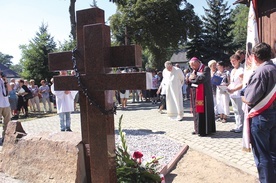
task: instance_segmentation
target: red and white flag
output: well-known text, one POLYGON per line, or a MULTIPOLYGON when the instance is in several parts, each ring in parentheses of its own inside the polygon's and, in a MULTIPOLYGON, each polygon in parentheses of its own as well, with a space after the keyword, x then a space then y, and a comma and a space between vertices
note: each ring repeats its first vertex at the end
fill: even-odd
MULTIPOLYGON (((247 33, 246 50, 246 58, 244 66, 243 87, 245 87, 247 82, 248 82, 249 78, 253 72, 255 68, 255 64, 253 60, 251 55, 252 51, 252 49, 258 42, 259 44, 258 28, 257 19, 255 11, 257 9, 256 4, 256 0, 252 0, 251 2, 250 0, 250 5, 248 19, 247 33)), ((249 119, 247 118, 248 114, 248 107, 245 103, 243 106, 244 115, 243 136, 243 150, 247 151, 251 151, 250 144, 250 128, 249 119)))
MULTIPOLYGON (((252 49, 257 43, 259 43, 258 29, 256 13, 255 12, 256 6, 255 8, 252 1, 250 1, 250 5, 248 18, 247 31, 246 50, 246 60, 244 68, 244 76, 243 83, 244 87, 248 80, 253 71, 255 67, 255 65, 251 57, 252 49)), ((256 4, 255 2, 254 4, 256 4)))

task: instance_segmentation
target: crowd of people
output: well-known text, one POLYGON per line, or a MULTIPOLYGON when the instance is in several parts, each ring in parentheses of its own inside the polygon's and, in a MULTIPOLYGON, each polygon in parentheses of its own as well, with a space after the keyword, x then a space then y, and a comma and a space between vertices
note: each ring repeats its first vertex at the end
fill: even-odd
POLYGON ((271 183, 276 181, 276 104, 275 100, 276 96, 276 74, 275 55, 273 55, 273 51, 269 45, 265 43, 260 43, 253 47, 251 55, 245 60, 245 51, 239 50, 229 58, 232 67, 225 66, 225 62, 212 60, 208 62, 208 66, 204 66, 198 58, 194 57, 189 61, 190 72, 178 72, 179 68, 168 61, 165 64, 165 68, 163 72, 163 82, 160 88, 166 87, 166 100, 167 113, 169 117, 177 115, 177 120, 181 120, 183 113, 183 106, 177 101, 182 101, 183 95, 179 95, 181 86, 187 83, 190 89, 191 108, 194 118, 194 130, 191 134, 197 134, 200 136, 205 136, 216 132, 216 122, 226 123, 230 112, 230 104, 235 117, 235 126, 229 132, 239 133, 243 133, 244 149, 248 151, 250 142, 260 181, 261 182, 271 183), (186 77, 186 81, 182 80, 186 77))
MULTIPOLYGON (((261 182, 272 182, 276 180, 276 104, 275 99, 276 67, 272 60, 272 56, 271 47, 265 43, 259 43, 254 47, 251 55, 247 58, 255 63, 255 71, 250 73, 250 77, 246 71, 246 66, 247 62, 244 51, 239 50, 229 58, 231 65, 227 65, 225 61, 210 60, 206 66, 198 58, 194 57, 189 61, 189 68, 182 69, 178 66, 169 61, 165 62, 163 71, 151 71, 152 84, 149 90, 124 90, 116 91, 116 99, 122 110, 127 109, 127 102, 132 91, 132 103, 145 101, 154 104, 159 104, 158 111, 162 114, 166 113, 171 120, 181 121, 185 119, 183 101, 190 100, 191 111, 193 115, 194 123, 194 128, 193 135, 206 136, 210 135, 216 132, 216 122, 227 123, 231 108, 235 118, 235 126, 228 131, 235 133, 243 133, 245 148, 249 148, 249 143, 251 143, 259 175, 261 182)), ((24 113, 24 118, 28 117, 29 108, 34 112, 52 112, 52 106, 51 101, 55 104, 56 99, 57 111, 60 118, 60 125, 61 131, 71 131, 70 126, 70 114, 74 109, 74 101, 77 91, 54 91, 54 86, 50 87, 46 80, 41 80, 39 87, 35 84, 33 78, 29 81, 21 79, 17 81, 13 79, 8 83, 5 77, 1 73, 0 86, 0 114, 3 118, 3 139, 6 126, 9 121, 12 113, 12 119, 18 119, 20 112, 24 113), (40 108, 40 101, 43 105, 43 109, 40 108), (54 99, 50 97, 54 95, 54 99)), ((68 74, 61 71, 59 75, 64 76, 68 74)), ((131 72, 139 72, 139 69, 132 69, 131 72)), ((119 70, 118 72, 128 72, 119 70)))
MULTIPOLYGON (((273 183, 276 179, 276 104, 275 100, 276 96, 276 71, 275 60, 270 45, 263 43, 259 43, 253 49, 251 54, 245 60, 245 51, 239 50, 229 58, 231 66, 227 65, 222 61, 210 60, 207 67, 198 58, 194 57, 189 61, 189 68, 182 71, 178 65, 174 65, 169 61, 165 61, 165 69, 163 70, 159 86, 154 85, 156 72, 152 72, 153 76, 152 83, 153 86, 150 95, 153 105, 156 101, 156 96, 152 94, 156 92, 160 95, 160 106, 158 111, 163 114, 165 107, 168 118, 183 121, 183 96, 190 99, 191 109, 194 119, 194 128, 193 135, 206 136, 216 132, 216 122, 227 123, 231 107, 234 114, 235 120, 235 125, 233 129, 229 129, 230 132, 237 133, 243 133, 244 149, 248 150, 251 144, 260 182, 273 183)), ((147 96, 146 92, 142 92, 142 96, 147 96)))
MULTIPOLYGON (((163 71, 151 70, 152 78, 151 88, 146 90, 128 90, 116 91, 117 102, 123 110, 127 109, 127 100, 132 92, 132 102, 150 102, 153 104, 158 104, 158 112, 164 114, 166 109, 166 113, 171 120, 183 121, 184 117, 183 100, 190 100, 191 108, 194 118, 194 130, 191 134, 197 134, 201 136, 205 136, 216 131, 215 122, 227 123, 231 107, 234 114, 236 123, 233 129, 228 130, 235 133, 242 133, 244 117, 240 92, 243 87, 243 79, 244 51, 239 50, 228 59, 231 66, 225 61, 220 61, 212 60, 208 62, 208 65, 204 65, 198 58, 194 57, 189 62, 189 67, 182 70, 178 64, 173 65, 173 63, 169 61, 165 62, 163 71)), ((128 72, 140 72, 134 69, 129 71, 125 70, 117 72, 123 73, 128 72)))
POLYGON ((24 113, 23 118, 27 118, 29 115, 29 110, 33 112, 38 112, 36 113, 42 112, 47 113, 47 112, 51 113, 52 112, 52 108, 54 107, 51 101, 55 100, 55 99, 51 92, 50 87, 51 83, 47 83, 45 80, 41 80, 40 85, 41 83, 41 86, 35 85, 34 79, 29 80, 31 81, 20 79, 16 80, 13 78, 11 78, 9 84, 11 89, 10 89, 8 97, 10 105, 12 116, 11 120, 15 120, 19 119, 19 116, 22 111, 23 115, 24 113), (42 110, 40 104, 41 102, 43 106, 42 110))
MULTIPOLYGON (((76 105, 78 98, 78 91, 54 91, 54 82, 53 77, 50 82, 43 80, 40 81, 40 86, 36 85, 34 79, 27 80, 19 79, 12 78, 8 80, 0 70, 1 75, 0 82, 1 89, 0 87, 0 106, 0 116, 2 119, 3 126, 2 141, 3 143, 6 127, 10 120, 17 120, 20 118, 28 118, 30 111, 35 115, 46 113, 52 113, 55 107, 60 118, 60 125, 61 131, 71 131, 70 124, 70 112, 77 111, 77 107, 76 105)), ((60 71, 60 75, 63 76, 69 71, 60 71)))

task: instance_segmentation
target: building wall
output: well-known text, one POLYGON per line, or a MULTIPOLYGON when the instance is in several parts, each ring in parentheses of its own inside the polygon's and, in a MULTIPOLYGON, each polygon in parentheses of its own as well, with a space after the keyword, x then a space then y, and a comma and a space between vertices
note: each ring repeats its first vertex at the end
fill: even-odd
POLYGON ((276 0, 258 0, 257 2, 257 6, 258 12, 257 11, 258 17, 259 37, 261 42, 265 42, 271 45, 275 52, 276 50, 276 0))

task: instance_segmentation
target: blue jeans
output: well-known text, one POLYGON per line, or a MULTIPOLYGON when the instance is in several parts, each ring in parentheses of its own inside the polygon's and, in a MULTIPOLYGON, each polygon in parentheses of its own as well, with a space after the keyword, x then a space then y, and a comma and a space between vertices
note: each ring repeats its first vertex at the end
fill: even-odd
POLYGON ((60 125, 61 130, 63 131, 69 129, 70 129, 71 121, 70 112, 61 112, 63 113, 59 113, 60 125))
POLYGON ((252 117, 251 130, 251 140, 254 157, 254 158, 258 171, 260 183, 275 183, 276 179, 276 110, 274 109, 269 109, 267 110, 266 110, 261 114, 253 118, 252 117))

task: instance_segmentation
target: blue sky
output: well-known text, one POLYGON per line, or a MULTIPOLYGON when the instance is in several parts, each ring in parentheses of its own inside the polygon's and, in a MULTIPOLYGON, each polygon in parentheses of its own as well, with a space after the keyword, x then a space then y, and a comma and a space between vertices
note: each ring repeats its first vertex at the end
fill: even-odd
MULTIPOLYGON (((19 45, 28 44, 31 39, 35 37, 35 33, 37 32, 39 27, 43 22, 48 25, 48 31, 54 38, 56 42, 59 41, 63 42, 66 38, 67 40, 70 33, 70 25, 69 14, 68 10, 70 1, 68 0, 0 0, 0 20, 1 24, 0 31, 0 52, 11 55, 14 57, 12 60, 14 64, 18 63, 21 56, 21 50, 19 49, 19 45)), ((105 11, 105 18, 107 22, 108 17, 116 12, 116 6, 108 0, 97 0, 97 6, 105 11)), ((200 15, 204 14, 203 6, 206 6, 206 0, 189 0, 187 1, 194 5, 196 14, 200 15)), ((92 4, 93 0, 76 0, 76 10, 80 10, 90 8, 90 4, 92 4)), ((236 0, 229 0, 227 5, 231 5, 236 0)))

